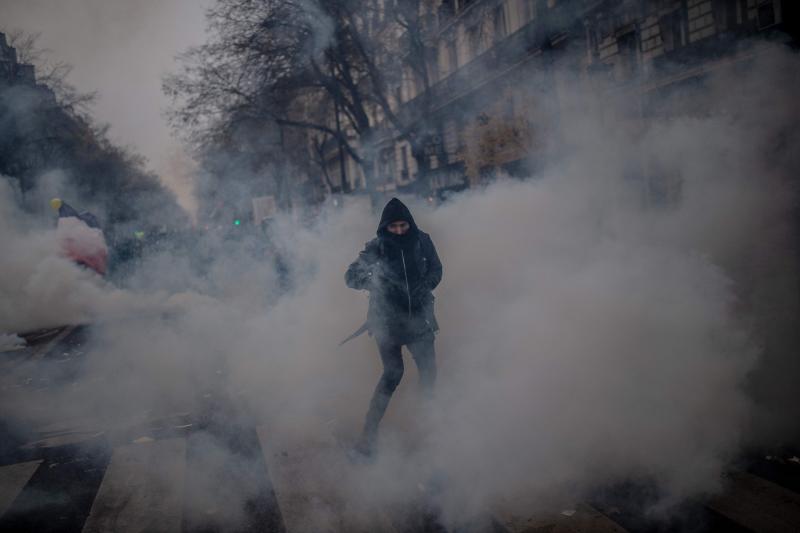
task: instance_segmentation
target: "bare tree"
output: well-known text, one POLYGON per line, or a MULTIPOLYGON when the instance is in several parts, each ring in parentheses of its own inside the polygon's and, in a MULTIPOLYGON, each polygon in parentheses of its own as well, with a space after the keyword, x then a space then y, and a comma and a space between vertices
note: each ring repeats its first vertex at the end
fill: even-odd
POLYGON ((40 47, 38 43, 40 38, 40 33, 27 33, 18 29, 12 29, 6 33, 9 45, 16 48, 18 63, 35 65, 37 83, 47 86, 54 94, 59 104, 67 110, 79 115, 88 115, 92 104, 96 101, 96 92, 81 92, 69 80, 73 67, 66 62, 53 60, 51 56, 52 50, 40 47))
POLYGON ((47 62, 47 51, 37 46, 38 36, 16 31, 10 33, 10 43, 17 48, 17 61, 23 64, 35 64, 37 68, 37 85, 11 80, 0 88, 0 174, 14 177, 18 183, 21 203, 26 209, 39 210, 42 203, 38 187, 44 174, 55 169, 62 172, 71 202, 98 213, 110 242, 126 233, 130 227, 161 226, 182 227, 188 224, 188 218, 178 205, 173 194, 165 189, 157 177, 146 169, 144 158, 128 149, 115 145, 107 136, 108 127, 94 122, 87 108, 93 96, 78 92, 67 81, 69 68, 66 64, 47 62), (43 98, 41 86, 46 86, 54 91, 57 99, 43 98))
POLYGON ((211 38, 204 45, 188 50, 181 58, 181 69, 164 80, 164 91, 174 99, 168 116, 173 126, 200 152, 222 132, 244 117, 261 122, 265 128, 297 129, 307 131, 309 145, 321 135, 334 139, 342 151, 363 167, 368 190, 374 191, 375 146, 379 136, 388 135, 409 141, 422 178, 429 167, 425 147, 433 129, 425 120, 429 111, 430 64, 431 52, 426 34, 427 3, 422 1, 368 0, 219 0, 207 14, 211 38), (401 106, 398 88, 409 71, 420 89, 413 105, 401 106), (330 108, 322 109, 306 102, 326 102, 330 108))
MULTIPOLYGON (((351 80, 360 77, 346 55, 331 51, 334 26, 326 12, 313 2, 220 0, 208 14, 211 38, 205 45, 188 50, 181 58, 183 69, 165 79, 164 89, 175 101, 168 116, 172 124, 200 153, 219 143, 220 137, 229 137, 225 132, 237 128, 237 122, 248 120, 260 123, 264 129, 275 131, 290 129, 307 131, 308 136, 323 134, 336 138, 348 154, 359 163, 364 163, 363 149, 353 144, 346 134, 332 124, 328 113, 319 113, 315 101, 337 99, 347 117, 348 126, 358 133, 370 128, 369 116, 359 93, 348 98, 335 78, 336 73, 351 80), (339 57, 338 65, 333 63, 334 57, 339 57)), ((370 165, 364 164, 367 173, 370 165)))

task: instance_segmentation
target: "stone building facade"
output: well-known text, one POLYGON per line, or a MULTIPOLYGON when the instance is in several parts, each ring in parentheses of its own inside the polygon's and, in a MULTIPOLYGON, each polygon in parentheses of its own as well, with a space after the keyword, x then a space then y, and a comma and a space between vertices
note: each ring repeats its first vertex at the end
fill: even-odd
MULTIPOLYGON (((431 0, 428 44, 432 52, 428 66, 431 83, 425 96, 434 104, 421 116, 431 134, 426 147, 430 170, 422 180, 408 142, 391 136, 391 128, 385 128, 374 170, 379 189, 422 193, 434 196, 472 186, 500 173, 521 177, 535 172, 552 147, 552 130, 558 126, 556 99, 564 80, 558 78, 561 71, 575 72, 582 83, 594 83, 604 91, 616 91, 634 99, 644 114, 650 112, 650 102, 673 86, 701 78, 721 63, 737 59, 740 43, 755 36, 797 45, 800 5, 792 0, 431 0), (530 97, 534 86, 539 99, 530 97)), ((357 163, 342 155, 331 142, 326 152, 330 176, 346 176, 349 191, 367 186, 357 163)), ((409 71, 396 91, 396 108, 410 112, 420 105, 425 89, 409 71)))
POLYGON ((4 125, 0 135, 0 175, 10 182, 12 189, 20 196, 35 185, 35 176, 28 171, 43 160, 41 156, 47 142, 32 134, 39 120, 24 120, 16 111, 21 109, 42 111, 41 115, 46 115, 41 122, 52 127, 61 120, 63 114, 58 112, 59 108, 55 94, 50 88, 37 82, 34 65, 19 62, 16 48, 9 45, 6 35, 0 32, 0 114, 4 125))
POLYGON ((34 65, 18 62, 16 49, 8 44, 6 35, 0 31, 0 85, 4 86, 21 85, 37 89, 44 93, 47 98, 52 97, 54 103, 55 99, 51 90, 43 85, 37 84, 34 65))

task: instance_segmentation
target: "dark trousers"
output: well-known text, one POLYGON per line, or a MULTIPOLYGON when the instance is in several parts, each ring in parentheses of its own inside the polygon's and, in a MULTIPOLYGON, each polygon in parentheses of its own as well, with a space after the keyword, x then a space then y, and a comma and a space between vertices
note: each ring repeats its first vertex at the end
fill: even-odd
MULTIPOLYGON (((403 377, 404 367, 401 349, 402 344, 389 340, 378 340, 378 346, 383 366, 383 373, 374 392, 366 417, 363 434, 363 438, 370 443, 374 442, 377 435, 378 426, 386 410, 392 395, 403 377)), ((436 378, 436 368, 434 344, 433 337, 406 344, 419 370, 421 388, 424 395, 429 397, 432 393, 436 378)))

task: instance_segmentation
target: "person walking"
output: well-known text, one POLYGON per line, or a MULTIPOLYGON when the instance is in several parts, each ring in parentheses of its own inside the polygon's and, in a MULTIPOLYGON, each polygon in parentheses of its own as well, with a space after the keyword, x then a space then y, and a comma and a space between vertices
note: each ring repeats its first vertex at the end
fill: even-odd
POLYGON ((422 392, 430 398, 436 378, 434 339, 438 326, 434 313, 434 297, 432 293, 442 279, 442 265, 430 236, 418 228, 408 208, 398 198, 392 198, 383 210, 377 231, 377 237, 366 244, 364 249, 346 271, 345 280, 349 288, 369 291, 369 307, 365 327, 376 340, 383 367, 383 371, 372 397, 366 416, 362 433, 353 451, 365 457, 371 457, 375 451, 379 425, 394 391, 402 379, 404 368, 401 347, 406 345, 418 368, 422 392))

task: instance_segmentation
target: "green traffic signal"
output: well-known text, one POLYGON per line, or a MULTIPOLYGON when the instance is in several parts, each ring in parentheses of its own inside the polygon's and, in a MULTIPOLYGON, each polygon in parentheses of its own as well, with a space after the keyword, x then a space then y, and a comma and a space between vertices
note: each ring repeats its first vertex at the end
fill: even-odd
POLYGON ((237 219, 234 220, 234 225, 238 226, 241 225, 241 220, 237 218, 237 219))

